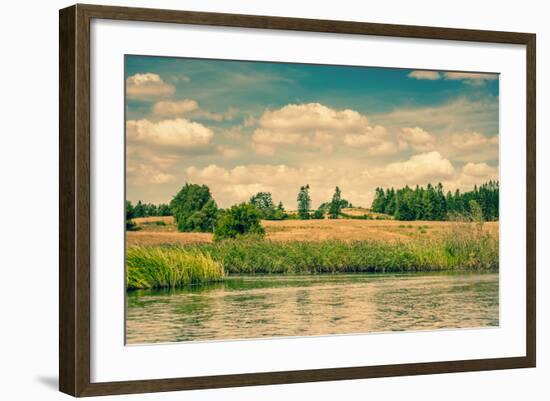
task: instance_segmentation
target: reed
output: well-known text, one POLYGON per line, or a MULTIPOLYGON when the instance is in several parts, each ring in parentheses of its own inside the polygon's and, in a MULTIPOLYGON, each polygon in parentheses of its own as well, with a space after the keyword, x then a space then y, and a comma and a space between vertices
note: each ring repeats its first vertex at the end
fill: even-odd
POLYGON ((225 274, 222 263, 214 260, 208 253, 198 249, 181 249, 170 247, 128 247, 126 253, 126 281, 128 289, 157 288, 174 288, 223 280, 225 274))

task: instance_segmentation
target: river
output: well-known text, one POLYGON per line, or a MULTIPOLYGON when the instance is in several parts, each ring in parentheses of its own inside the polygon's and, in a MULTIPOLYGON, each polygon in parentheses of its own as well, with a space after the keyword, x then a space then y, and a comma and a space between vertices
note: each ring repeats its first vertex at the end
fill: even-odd
POLYGON ((341 275, 277 276, 245 276, 229 277, 225 282, 175 290, 141 290, 127 292, 126 339, 128 344, 200 340, 243 339, 288 336, 324 335, 413 330, 426 330, 499 326, 498 273, 425 274, 413 274, 363 274, 341 275))

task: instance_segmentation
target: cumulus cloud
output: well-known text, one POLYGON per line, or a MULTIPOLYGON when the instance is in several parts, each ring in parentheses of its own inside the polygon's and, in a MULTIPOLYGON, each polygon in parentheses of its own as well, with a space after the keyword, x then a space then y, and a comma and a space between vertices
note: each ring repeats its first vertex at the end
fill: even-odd
POLYGON ((462 191, 472 190, 473 186, 482 184, 491 180, 495 181, 499 179, 499 171, 498 167, 490 165, 484 162, 479 163, 469 163, 465 164, 462 170, 449 179, 443 182, 445 188, 450 190, 459 189, 462 191))
POLYGON ((422 70, 416 70, 409 73, 408 77, 420 80, 439 80, 441 77, 440 73, 436 71, 422 70))
POLYGON ((277 147, 281 146, 291 150, 294 147, 299 146, 303 149, 330 152, 340 143, 355 148, 364 148, 369 155, 383 155, 394 154, 403 149, 406 144, 392 140, 384 127, 370 125, 368 118, 362 114, 350 109, 337 110, 318 103, 307 103, 305 104, 290 104, 278 109, 265 111, 256 123, 257 127, 252 136, 252 145, 258 154, 273 155, 277 147))
POLYGON ((158 74, 152 73, 138 73, 131 76, 126 79, 126 94, 129 99, 142 100, 153 100, 164 97, 169 97, 175 93, 175 86, 164 82, 158 74))
POLYGON ((498 136, 486 136, 481 134, 477 132, 469 132, 465 133, 457 133, 450 135, 450 144, 454 147, 458 149, 470 151, 475 149, 489 145, 492 146, 498 146, 499 142, 498 136))
POLYGON ((450 161, 442 156, 438 151, 414 155, 405 161, 389 163, 384 167, 375 169, 370 175, 376 178, 391 182, 401 182, 405 181, 411 183, 420 183, 432 181, 434 182, 449 178, 455 173, 455 169, 450 161))
POLYGON ((126 124, 126 133, 128 141, 133 144, 139 143, 149 145, 156 145, 174 148, 185 149, 203 147, 209 144, 213 136, 212 130, 199 123, 190 121, 186 119, 178 118, 179 119, 165 120, 154 122, 146 119, 138 120, 129 120, 126 124))
POLYGON ((175 180, 175 176, 171 174, 162 171, 158 169, 151 165, 142 163, 136 163, 129 161, 126 167, 126 174, 131 183, 136 184, 162 184, 171 182, 175 180))
POLYGON ((183 100, 171 101, 159 101, 155 103, 152 110, 155 115, 163 117, 184 117, 203 119, 207 119, 217 121, 229 120, 234 119, 238 111, 235 108, 231 107, 224 113, 215 113, 202 109, 196 100, 184 99, 183 100))
POLYGON ((487 163, 484 162, 480 163, 467 163, 463 168, 463 173, 471 177, 481 178, 494 177, 498 174, 498 170, 496 167, 490 166, 487 163))
POLYGON ((178 101, 160 101, 155 103, 153 107, 153 114, 161 116, 166 116, 183 115, 188 114, 199 109, 198 103, 193 100, 186 99, 178 101))
POLYGON ((415 151, 425 152, 433 150, 435 147, 436 142, 436 138, 423 129, 419 127, 406 127, 400 130, 399 138, 410 145, 415 151))
POLYGON ((439 150, 448 157, 465 162, 470 162, 474 163, 486 161, 493 161, 498 160, 499 142, 498 135, 487 136, 475 131, 471 132, 454 133, 442 136, 440 140, 439 150))

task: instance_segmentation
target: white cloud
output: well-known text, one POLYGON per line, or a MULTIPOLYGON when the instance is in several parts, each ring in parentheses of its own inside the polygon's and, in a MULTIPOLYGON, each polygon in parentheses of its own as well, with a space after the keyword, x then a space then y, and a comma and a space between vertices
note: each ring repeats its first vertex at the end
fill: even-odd
POLYGON ((499 143, 499 139, 498 135, 494 135, 490 136, 481 134, 477 132, 464 132, 462 133, 454 133, 442 136, 439 140, 438 150, 447 157, 468 163, 468 162, 477 163, 481 162, 494 161, 498 160, 499 143))
POLYGON ((257 127, 252 136, 252 146, 258 154, 273 155, 277 147, 285 147, 289 150, 293 149, 332 152, 339 143, 355 148, 364 148, 369 155, 383 155, 394 154, 402 150, 407 145, 391 138, 386 129, 381 126, 371 126, 367 117, 351 109, 336 110, 318 103, 308 103, 306 104, 290 104, 278 109, 265 111, 257 122, 257 127))
POLYGON ((478 73, 456 72, 445 72, 443 77, 447 80, 460 80, 467 84, 474 85, 483 85, 486 81, 497 80, 498 78, 498 74, 478 73))
POLYGON ((499 142, 498 136, 486 136, 481 134, 477 132, 468 132, 466 133, 457 133, 450 135, 450 144, 457 149, 470 151, 486 146, 498 146, 499 142))
POLYGON ((399 135, 400 139, 406 142, 416 151, 425 152, 433 150, 435 147, 436 142, 436 138, 423 129, 419 127, 406 127, 401 130, 399 135))
POLYGON ((487 163, 484 162, 480 163, 467 163, 463 168, 463 173, 471 177, 481 178, 494 177, 498 174, 498 170, 496 167, 490 166, 487 163))
POLYGON ((443 182, 446 189, 452 190, 459 189, 462 191, 468 191, 473 189, 474 185, 478 185, 478 186, 491 180, 495 181, 499 179, 499 171, 498 167, 492 166, 484 162, 479 163, 468 163, 454 176, 448 180, 443 182))
POLYGON ((139 100, 153 100, 159 98, 172 96, 175 92, 175 86, 164 82, 158 74, 150 73, 144 73, 142 74, 138 73, 132 76, 131 76, 126 79, 126 93, 128 98, 139 100))
POLYGON ((409 73, 408 77, 420 80, 439 80, 441 77, 440 73, 436 71, 422 70, 416 70, 409 73))
POLYGON ((434 182, 451 177, 455 173, 455 169, 449 160, 443 157, 439 152, 434 151, 432 152, 419 154, 411 156, 407 161, 397 162, 390 163, 384 167, 374 169, 373 173, 367 172, 373 178, 390 182, 397 182, 420 183, 433 181, 434 182))
POLYGON ((197 101, 189 99, 182 99, 184 100, 170 101, 159 101, 154 104, 153 109, 153 114, 164 117, 184 117, 204 119, 217 121, 230 120, 234 118, 239 111, 233 107, 228 108, 227 112, 221 113, 215 113, 204 110, 199 105, 197 101))
POLYGON ((462 81, 467 84, 474 85, 483 85, 487 81, 494 80, 498 80, 498 74, 480 73, 458 72, 441 72, 425 70, 416 70, 409 73, 407 77, 413 78, 419 80, 438 80, 442 78, 446 80, 458 80, 462 81))
POLYGON ((129 180, 134 184, 163 184, 175 181, 175 176, 171 174, 166 173, 150 165, 142 163, 134 163, 129 161, 126 168, 126 173, 129 180))
POLYGON ((193 100, 186 99, 178 101, 160 101, 155 103, 153 107, 153 112, 155 115, 164 116, 185 115, 190 113, 199 109, 198 103, 193 100))
POLYGON ((126 132, 128 141, 134 144, 138 143, 152 145, 156 145, 172 147, 183 149, 190 148, 203 147, 209 144, 213 136, 213 131, 199 123, 189 121, 189 120, 178 118, 179 119, 165 120, 157 122, 152 122, 146 119, 140 120, 129 120, 126 124, 126 132))

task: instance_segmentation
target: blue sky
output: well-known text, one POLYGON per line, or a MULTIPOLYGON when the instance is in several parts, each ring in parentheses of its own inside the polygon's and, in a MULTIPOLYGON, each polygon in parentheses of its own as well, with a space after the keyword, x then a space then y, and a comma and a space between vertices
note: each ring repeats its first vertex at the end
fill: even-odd
POLYGON ((340 185, 351 202, 369 206, 375 186, 412 185, 441 181, 450 189, 467 187, 498 176, 498 75, 479 73, 420 71, 401 69, 232 61, 136 56, 126 56, 127 195, 133 201, 167 202, 185 182, 203 183, 210 186, 221 207, 245 200, 256 191, 269 190, 292 209, 297 188, 306 183, 311 185, 314 204, 325 202, 336 185, 340 185))

